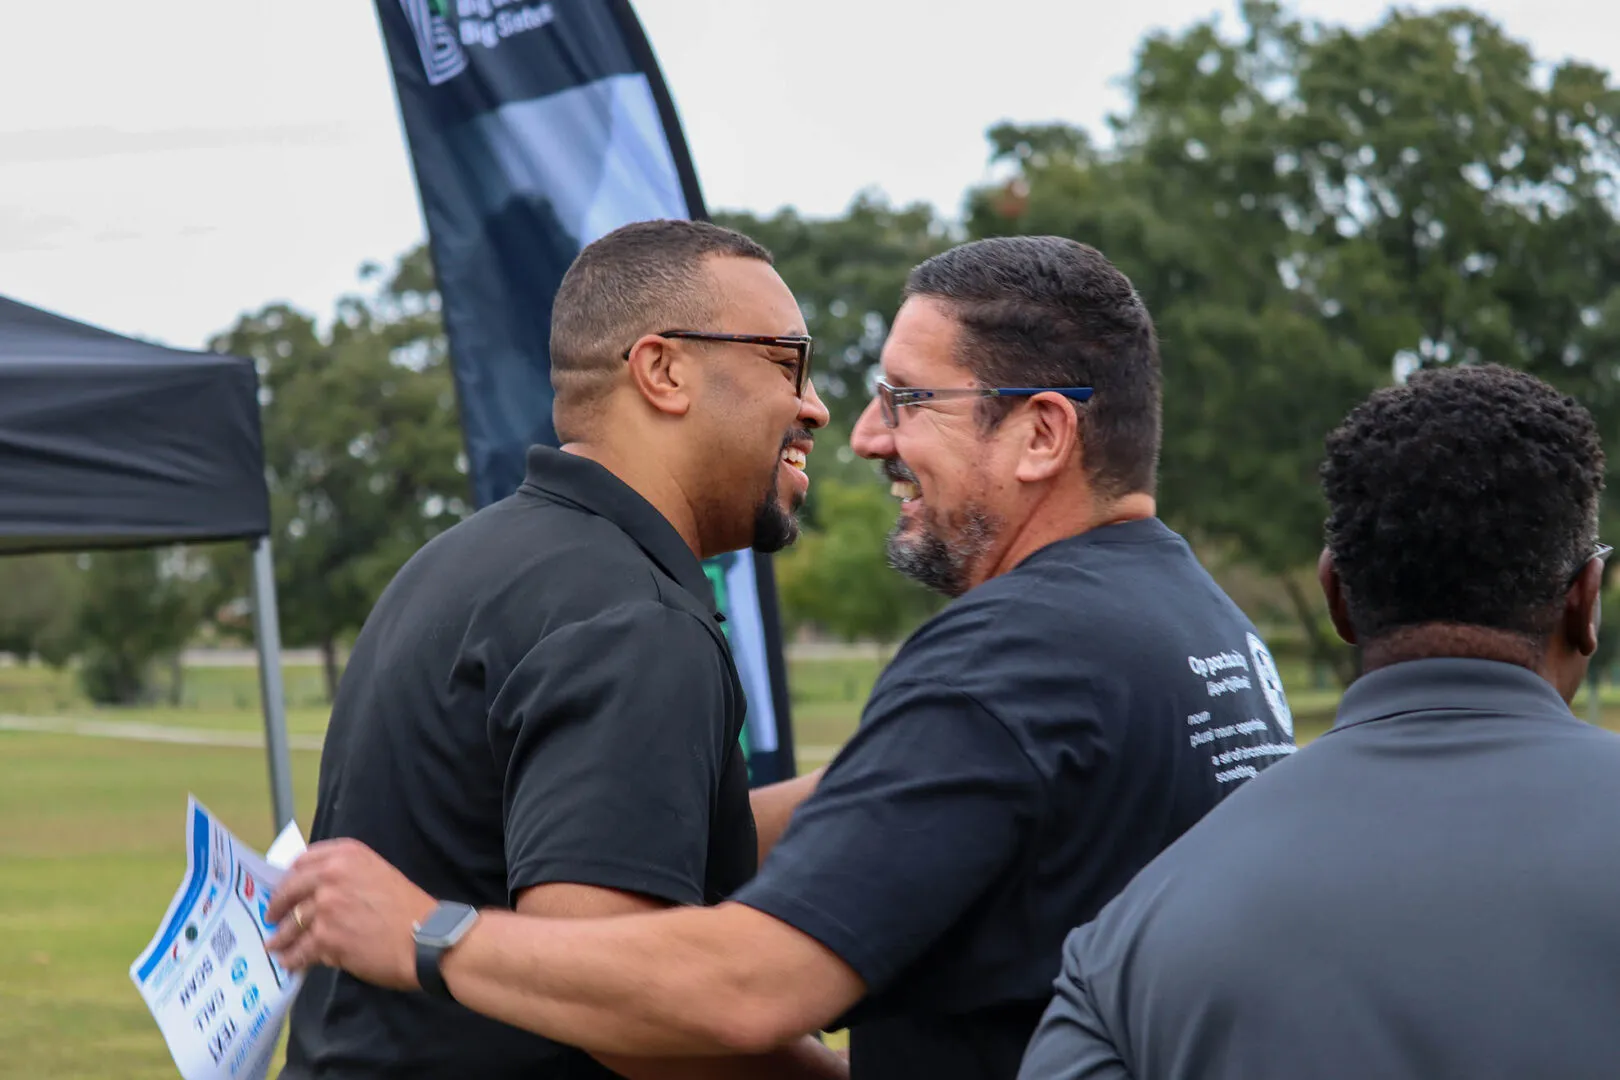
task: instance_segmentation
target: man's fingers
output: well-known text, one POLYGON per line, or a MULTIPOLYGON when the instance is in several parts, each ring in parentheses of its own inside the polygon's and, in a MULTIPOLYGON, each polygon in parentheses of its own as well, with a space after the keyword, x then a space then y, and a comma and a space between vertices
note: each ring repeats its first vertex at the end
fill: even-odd
POLYGON ((285 892, 277 891, 275 901, 267 910, 267 919, 276 925, 276 931, 265 943, 272 951, 288 950, 308 935, 314 925, 319 895, 312 877, 297 881, 284 881, 282 886, 293 885, 285 892), (281 910, 279 918, 275 913, 278 903, 281 910))
POLYGON ((313 908, 311 901, 306 900, 292 907, 285 918, 276 921, 272 916, 270 921, 275 922, 277 929, 266 942, 266 947, 273 952, 280 952, 290 949, 300 938, 305 936, 311 923, 313 908))
POLYGON ((355 848, 365 848, 354 840, 319 841, 294 861, 273 893, 266 915, 271 922, 280 923, 289 915, 295 905, 308 900, 320 882, 329 878, 334 871, 355 848))
POLYGON ((290 886, 295 882, 290 876, 282 881, 272 892, 271 898, 265 912, 265 919, 273 924, 280 924, 286 922, 292 908, 297 901, 292 897, 290 886))
POLYGON ((266 948, 270 953, 281 954, 287 951, 294 945, 301 933, 297 928, 283 922, 266 942, 266 948))
POLYGON ((339 968, 371 984, 404 987, 414 985, 414 957, 405 928, 410 918, 422 918, 434 907, 434 900, 366 846, 348 839, 315 845, 290 867, 274 894, 267 915, 278 925, 267 945, 289 971, 302 971, 315 965, 339 968))
POLYGON ((283 967, 293 972, 303 971, 314 964, 326 962, 322 955, 319 940, 315 933, 307 932, 300 935, 290 949, 281 954, 278 958, 283 967))
POLYGON ((295 866, 272 892, 271 900, 266 910, 266 918, 270 921, 279 924, 288 920, 295 905, 308 901, 314 893, 317 883, 317 868, 295 866))
POLYGON ((331 936, 330 922, 331 912, 326 912, 327 921, 326 932, 322 932, 320 894, 311 894, 292 907, 287 918, 278 924, 277 930, 267 942, 267 947, 288 970, 296 971, 315 963, 327 963, 330 959, 326 954, 329 950, 325 940, 331 936))

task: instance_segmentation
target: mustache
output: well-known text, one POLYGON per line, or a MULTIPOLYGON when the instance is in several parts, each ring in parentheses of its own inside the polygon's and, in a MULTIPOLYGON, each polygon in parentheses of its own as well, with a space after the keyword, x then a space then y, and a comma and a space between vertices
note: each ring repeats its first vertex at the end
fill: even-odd
POLYGON ((780 448, 784 450, 796 442, 802 442, 813 446, 814 435, 810 428, 800 427, 791 430, 785 435, 780 448))
POLYGON ((882 474, 888 479, 894 482, 903 482, 918 483, 917 478, 905 464, 895 457, 884 461, 881 467, 882 474))

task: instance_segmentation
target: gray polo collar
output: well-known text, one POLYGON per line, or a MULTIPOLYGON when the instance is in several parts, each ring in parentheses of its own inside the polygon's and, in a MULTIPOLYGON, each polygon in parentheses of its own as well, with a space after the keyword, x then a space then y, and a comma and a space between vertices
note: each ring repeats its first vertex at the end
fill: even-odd
POLYGON ((1475 659, 1443 658, 1408 661, 1380 668, 1359 677, 1345 692, 1332 730, 1411 713, 1447 711, 1577 721, 1555 688, 1538 674, 1524 667, 1501 662, 1475 659))

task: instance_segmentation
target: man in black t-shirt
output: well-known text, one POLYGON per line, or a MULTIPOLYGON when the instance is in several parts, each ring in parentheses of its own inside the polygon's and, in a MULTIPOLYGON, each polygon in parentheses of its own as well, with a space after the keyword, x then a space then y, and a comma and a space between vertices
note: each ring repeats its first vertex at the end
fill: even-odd
MULTIPOLYGON (((883 374, 851 440, 858 454, 881 461, 902 507, 888 550, 895 568, 956 599, 910 638, 878 681, 856 733, 797 812, 757 876, 714 909, 570 924, 486 915, 443 958, 442 977, 469 1008, 576 1045, 634 1053, 756 1051, 828 1025, 849 1024, 855 1079, 1010 1080, 1051 993, 1065 934, 1099 910, 1134 874, 1245 780, 1294 749, 1291 715, 1271 655, 1253 626, 1199 565, 1186 543, 1157 519, 1153 493, 1160 436, 1160 372, 1153 324, 1129 282, 1094 249, 1057 237, 1020 237, 965 244, 916 268, 883 352, 883 374)), ((283 929, 275 944, 294 966, 319 958, 386 986, 415 987, 403 912, 429 900, 358 845, 317 845, 291 871, 275 903, 312 905, 314 930, 283 929)))
MULTIPOLYGON (((560 449, 533 447, 518 491, 438 536, 408 561, 379 599, 357 640, 336 698, 322 758, 312 839, 352 838, 384 854, 435 900, 407 918, 428 922, 459 905, 516 909, 515 917, 611 915, 717 902, 754 874, 759 852, 740 742, 745 700, 700 558, 742 548, 777 550, 792 540, 805 487, 804 454, 827 415, 808 380, 809 343, 797 304, 760 247, 739 234, 700 222, 664 221, 628 225, 587 246, 570 268, 554 300, 551 358, 560 449)), ((690 1076, 691 1062, 589 1055, 473 1013, 444 993, 405 995, 378 989, 328 966, 312 969, 293 1008, 285 1080, 391 1077, 550 1078, 690 1076)), ((759 1059, 730 1063, 743 1076, 838 1077, 846 1068, 829 1050, 808 1039, 759 1059)), ((321 915, 299 909, 293 920, 317 928, 321 915)))

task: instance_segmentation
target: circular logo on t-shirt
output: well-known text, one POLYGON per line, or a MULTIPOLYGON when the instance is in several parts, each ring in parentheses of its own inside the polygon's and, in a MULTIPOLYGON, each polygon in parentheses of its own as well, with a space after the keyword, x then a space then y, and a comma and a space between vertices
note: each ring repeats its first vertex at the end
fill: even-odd
POLYGON ((1278 725, 1290 739, 1294 734, 1291 712, 1287 703, 1281 679, 1272 657, 1265 643, 1253 633, 1249 633, 1246 637, 1257 678, 1266 701, 1278 725))

